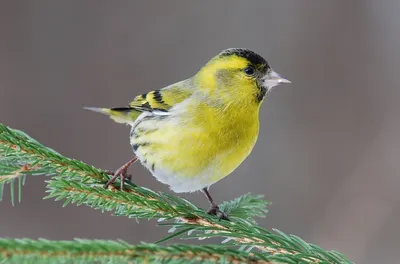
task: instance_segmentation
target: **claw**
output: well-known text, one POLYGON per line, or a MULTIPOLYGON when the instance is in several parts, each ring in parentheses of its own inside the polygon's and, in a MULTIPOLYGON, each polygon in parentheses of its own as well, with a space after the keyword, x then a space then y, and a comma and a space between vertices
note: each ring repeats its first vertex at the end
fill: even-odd
POLYGON ((126 179, 130 180, 132 179, 132 175, 131 174, 127 174, 127 171, 130 165, 134 163, 137 159, 137 157, 134 157, 133 159, 129 161, 116 171, 115 173, 111 171, 104 171, 108 174, 113 176, 103 187, 107 189, 112 183, 114 183, 117 178, 119 177, 121 178, 121 182, 120 189, 123 190, 124 188, 124 184, 126 179))
POLYGON ((208 214, 217 216, 220 219, 218 220, 223 220, 230 221, 230 219, 229 219, 227 214, 225 212, 221 211, 217 205, 212 205, 208 211, 207 212, 208 214))
POLYGON ((106 188, 106 189, 113 183, 114 183, 117 178, 120 177, 121 181, 121 184, 120 189, 123 190, 124 188, 124 184, 125 180, 130 180, 132 179, 132 175, 131 174, 127 174, 126 171, 122 171, 118 170, 116 172, 108 171, 106 171, 106 173, 113 176, 105 185, 104 183, 104 188, 106 188))

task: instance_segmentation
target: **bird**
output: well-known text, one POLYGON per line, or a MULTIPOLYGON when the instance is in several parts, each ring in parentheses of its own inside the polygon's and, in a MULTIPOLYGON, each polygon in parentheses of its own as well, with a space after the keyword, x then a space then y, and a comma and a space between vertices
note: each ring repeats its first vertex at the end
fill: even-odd
POLYGON ((135 156, 115 172, 108 172, 113 175, 103 187, 108 188, 119 176, 121 179, 121 190, 124 190, 124 181, 132 178, 127 173, 127 169, 138 160, 146 167, 157 180, 169 186, 171 190, 177 193, 201 191, 205 194, 210 204, 208 213, 216 216, 220 219, 229 220, 228 215, 220 210, 218 205, 211 196, 209 190, 210 186, 233 172, 246 158, 251 152, 257 140, 259 132, 259 117, 260 107, 268 92, 277 85, 290 82, 272 69, 267 61, 260 55, 248 49, 240 48, 230 48, 223 51, 211 59, 192 77, 160 89, 136 96, 128 106, 109 108, 85 107, 85 109, 108 115, 114 122, 130 125, 130 143, 135 156))

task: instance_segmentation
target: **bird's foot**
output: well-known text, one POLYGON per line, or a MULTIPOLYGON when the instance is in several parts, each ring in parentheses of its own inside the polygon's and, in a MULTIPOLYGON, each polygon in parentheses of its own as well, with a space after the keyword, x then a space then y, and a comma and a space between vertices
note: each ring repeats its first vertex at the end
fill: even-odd
POLYGON ((115 182, 115 180, 119 177, 121 178, 121 182, 120 189, 123 190, 124 188, 124 184, 126 179, 130 180, 132 179, 132 175, 128 174, 127 173, 128 168, 134 163, 136 162, 138 158, 136 156, 129 161, 117 170, 116 172, 106 171, 107 174, 112 175, 113 175, 111 179, 104 185, 104 189, 105 187, 107 189, 111 184, 115 182))
POLYGON ((217 216, 220 219, 218 220, 223 220, 230 221, 227 214, 219 209, 218 205, 212 205, 208 211, 207 212, 208 214, 217 216))
POLYGON ((114 183, 117 178, 120 177, 121 182, 120 189, 123 190, 124 188, 125 179, 130 181, 132 179, 132 175, 127 173, 127 170, 128 168, 121 167, 121 168, 114 172, 112 171, 104 171, 108 174, 113 176, 105 185, 104 183, 104 188, 107 189, 110 185, 114 183))

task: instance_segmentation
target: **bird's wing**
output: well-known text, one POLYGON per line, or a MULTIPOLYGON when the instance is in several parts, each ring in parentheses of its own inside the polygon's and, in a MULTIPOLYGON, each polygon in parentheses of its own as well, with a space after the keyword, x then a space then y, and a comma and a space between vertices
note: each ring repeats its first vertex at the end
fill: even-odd
POLYGON ((192 89, 191 89, 185 85, 185 81, 178 83, 159 90, 155 90, 135 97, 128 107, 102 108, 86 107, 85 109, 105 114, 110 116, 110 118, 119 123, 133 123, 141 113, 146 112, 152 113, 156 115, 168 115, 168 111, 175 105, 190 97, 192 93, 192 89))
POLYGON ((129 105, 130 107, 143 112, 166 112, 170 109, 175 105, 183 101, 189 97, 192 93, 190 89, 186 89, 179 86, 171 86, 160 90, 156 90, 137 96, 129 105))

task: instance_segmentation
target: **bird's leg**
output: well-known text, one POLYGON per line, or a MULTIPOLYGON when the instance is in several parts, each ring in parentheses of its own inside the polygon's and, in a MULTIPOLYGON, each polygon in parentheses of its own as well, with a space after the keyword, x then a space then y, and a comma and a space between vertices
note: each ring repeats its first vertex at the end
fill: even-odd
POLYGON ((106 171, 107 174, 113 175, 113 176, 104 186, 104 188, 108 188, 109 184, 110 186, 119 176, 121 179, 121 183, 120 187, 122 191, 124 189, 124 185, 125 179, 129 179, 129 181, 132 177, 132 175, 128 175, 127 172, 128 168, 134 163, 136 162, 138 158, 136 157, 134 157, 134 158, 130 160, 116 171, 117 172, 106 171))
POLYGON ((210 203, 210 208, 207 212, 208 214, 215 215, 221 220, 221 219, 229 221, 228 215, 224 212, 221 211, 218 206, 213 199, 209 193, 207 187, 205 188, 203 188, 202 191, 205 195, 210 203))

